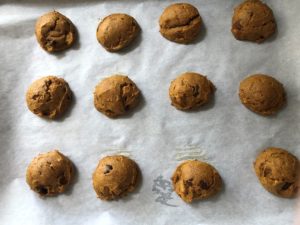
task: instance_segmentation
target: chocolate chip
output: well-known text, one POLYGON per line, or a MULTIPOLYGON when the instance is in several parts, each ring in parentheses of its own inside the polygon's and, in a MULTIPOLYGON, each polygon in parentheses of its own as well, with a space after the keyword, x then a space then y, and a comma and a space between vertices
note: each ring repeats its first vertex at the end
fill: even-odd
POLYGON ((196 86, 192 86, 192 88, 193 96, 196 97, 199 95, 199 85, 194 85, 196 86))
POLYGON ((192 183, 193 179, 192 178, 188 180, 187 179, 186 184, 188 186, 192 186, 192 183))
POLYGON ((200 187, 205 190, 209 189, 209 187, 207 183, 208 182, 206 182, 202 180, 200 182, 200 187))
POLYGON ((294 183, 291 183, 285 182, 281 188, 281 190, 285 191, 286 190, 294 183))
POLYGON ((68 182, 64 175, 63 175, 59 177, 59 184, 62 185, 66 185, 68 182))
POLYGON ((48 189, 46 187, 42 186, 38 186, 37 188, 36 186, 36 191, 41 195, 47 195, 48 193, 48 189))
POLYGON ((114 168, 110 165, 105 165, 104 175, 105 174, 110 173, 110 171, 114 168))

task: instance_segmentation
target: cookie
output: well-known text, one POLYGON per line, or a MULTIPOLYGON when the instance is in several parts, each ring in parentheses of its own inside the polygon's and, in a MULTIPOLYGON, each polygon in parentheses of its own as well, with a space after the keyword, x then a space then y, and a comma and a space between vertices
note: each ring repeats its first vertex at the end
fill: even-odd
POLYGON ((62 51, 71 47, 74 43, 77 37, 76 33, 76 29, 72 22, 68 18, 56 11, 54 11, 45 14, 38 19, 35 26, 35 34, 38 42, 43 49, 50 53, 62 51))
POLYGON ((93 174, 93 186, 96 193, 99 198, 103 200, 112 200, 120 198, 129 193, 134 191, 136 187, 138 178, 139 170, 137 165, 134 161, 127 157, 119 155, 113 156, 108 156, 101 159, 96 169, 93 174))
POLYGON ((135 40, 140 32, 140 28, 137 22, 133 17, 126 14, 111 14, 103 19, 99 24, 96 33, 98 42, 108 51, 113 52, 118 51, 126 47, 135 40))
POLYGON ((203 105, 210 101, 213 95, 215 88, 211 81, 210 81, 203 75, 191 72, 187 72, 179 76, 171 82, 169 89, 169 95, 171 100, 171 104, 175 107, 180 110, 188 110, 198 108, 203 105))
POLYGON ((102 113, 109 117, 114 118, 122 115, 133 108, 138 104, 140 97, 140 92, 138 88, 134 82, 126 76, 118 75, 114 75, 104 79, 95 87, 94 96, 94 105, 97 110, 102 113))
POLYGON ((286 150, 274 147, 270 147, 261 152, 257 157, 254 165, 255 172, 260 182, 266 190, 278 196, 286 198, 291 198, 296 196, 298 192, 299 188, 299 162, 297 158, 286 150))
POLYGON ((50 196, 58 194, 64 192, 70 183, 72 179, 73 175, 73 167, 71 161, 65 156, 57 150, 54 150, 47 153, 40 154, 32 160, 27 169, 26 176, 26 180, 31 189, 37 193, 42 196, 50 196))
POLYGON ((72 94, 68 84, 64 79, 53 76, 46 76, 35 81, 31 84, 27 91, 26 95, 26 99, 27 105, 30 111, 39 116, 50 119, 54 119, 58 117, 65 112, 69 105, 70 105, 72 94))
POLYGON ((248 77, 241 81, 239 89, 239 96, 241 101, 246 107, 254 112, 259 114, 265 116, 271 115, 276 113, 282 108, 286 101, 285 92, 282 84, 274 78, 270 76, 261 74, 256 74, 248 77))
POLYGON ((189 160, 182 163, 178 166, 173 174, 172 178, 173 187, 175 191, 185 202, 190 203, 195 200, 202 199, 206 199, 214 195, 220 191, 222 186, 222 181, 220 176, 218 172, 214 167, 207 163, 201 161, 195 160, 189 160))
POLYGON ((232 30, 231 28, 232 33, 237 40, 243 40, 255 42, 260 43, 262 42, 274 34, 276 30, 276 22, 272 11, 267 5, 263 3, 259 0, 246 0, 241 4, 237 6, 234 10, 234 14, 232 20, 232 30))
POLYGON ((186 44, 193 42, 198 36, 200 32, 202 20, 198 11, 193 5, 186 3, 176 3, 167 7, 163 12, 159 20, 160 32, 162 36, 171 41, 179 43, 186 44))

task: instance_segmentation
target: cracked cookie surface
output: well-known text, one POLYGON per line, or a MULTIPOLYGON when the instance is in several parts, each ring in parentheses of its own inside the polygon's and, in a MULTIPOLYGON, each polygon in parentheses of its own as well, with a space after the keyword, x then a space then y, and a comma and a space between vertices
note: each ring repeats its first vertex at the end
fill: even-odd
POLYGON ((47 153, 40 154, 32 160, 27 169, 26 176, 26 180, 31 189, 37 193, 42 196, 49 196, 58 194, 64 192, 67 187, 70 183, 73 176, 73 167, 71 161, 65 156, 57 150, 54 150, 47 153))
POLYGON ((257 156, 254 166, 255 172, 260 182, 266 190, 278 196, 287 198, 291 198, 296 196, 298 192, 299 188, 299 160, 293 155, 287 151, 280 148, 271 147, 264 150, 257 156))
POLYGON ((120 198, 132 191, 136 188, 139 172, 138 166, 134 161, 127 157, 119 155, 112 156, 107 156, 101 159, 98 165, 93 174, 93 186, 96 193, 99 198, 103 200, 112 200, 120 198))
POLYGON ((197 37, 199 35, 202 21, 200 15, 198 11, 194 6, 187 3, 176 3, 169 6, 165 9, 160 17, 159 21, 160 29, 160 33, 167 39, 174 42, 186 44, 193 42, 197 37))
POLYGON ((27 105, 30 111, 39 116, 50 119, 54 119, 58 117, 64 113, 70 104, 72 96, 72 94, 68 84, 64 79, 53 76, 47 76, 39 79, 33 82, 28 89, 26 95, 26 99, 27 105))
POLYGON ((133 17, 126 14, 111 14, 103 19, 99 24, 97 30, 96 34, 98 42, 108 51, 114 52, 122 49, 126 47, 135 40, 141 30, 137 22, 133 17))
POLYGON ((252 111, 259 114, 264 116, 268 116, 276 113, 282 108, 286 101, 285 91, 283 85, 278 81, 274 78, 270 76, 262 74, 255 74, 249 76, 240 82, 239 91, 239 96, 242 104, 252 111))
POLYGON ((245 40, 260 43, 275 33, 276 29, 276 22, 272 11, 267 5, 263 3, 259 0, 246 0, 241 4, 237 6, 234 10, 234 14, 232 20, 232 27, 231 31, 235 38, 239 40, 245 40))
POLYGON ((109 117, 114 118, 122 115, 136 106, 139 102, 140 96, 140 92, 138 88, 134 82, 126 76, 118 75, 114 75, 104 79, 95 87, 94 96, 94 105, 97 110, 102 113, 109 117))
POLYGON ((222 181, 220 176, 218 172, 214 167, 207 163, 201 161, 195 160, 187 160, 178 166, 173 174, 172 179, 173 186, 175 191, 185 202, 190 203, 195 200, 202 199, 206 199, 214 195, 219 192, 222 186, 222 181))
POLYGON ((171 100, 171 104, 175 107, 180 110, 186 110, 195 109, 207 103, 211 99, 214 92, 215 88, 211 81, 210 81, 203 75, 191 72, 186 72, 175 79, 171 83, 169 90, 169 95, 171 100))
POLYGON ((76 30, 72 22, 68 18, 56 11, 54 11, 45 14, 38 19, 35 26, 35 34, 38 42, 42 48, 48 52, 57 52, 62 51, 71 47, 74 43, 76 39, 76 30))

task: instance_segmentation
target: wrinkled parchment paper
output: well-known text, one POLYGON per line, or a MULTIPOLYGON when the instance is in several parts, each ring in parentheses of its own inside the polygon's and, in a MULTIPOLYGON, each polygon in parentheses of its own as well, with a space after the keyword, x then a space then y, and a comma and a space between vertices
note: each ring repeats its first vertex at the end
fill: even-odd
POLYGON ((300 157, 299 129, 300 113, 300 66, 298 62, 300 55, 299 0, 284 1, 278 0, 267 1, 273 10, 278 24, 278 34, 263 44, 258 44, 236 41, 230 32, 233 7, 241 1, 234 0, 210 0, 188 1, 198 8, 205 24, 205 28, 196 44, 182 45, 167 41, 159 33, 158 20, 162 10, 172 1, 48 1, 26 0, 2 2, 0 6, 0 60, 1 64, 0 97, 0 144, 0 224, 11 225, 50 225, 54 224, 75 225, 91 224, 112 225, 154 224, 225 225, 239 224, 256 225, 284 225, 293 224, 296 200, 282 199, 267 193, 258 182, 252 168, 252 164, 258 152, 268 146, 283 147, 300 157), (57 197, 42 199, 29 189, 25 181, 25 172, 30 160, 38 154, 57 148, 70 158, 77 167, 77 175, 73 185, 68 192, 57 197), (117 153, 129 155, 139 164, 143 176, 141 184, 136 192, 119 201, 105 202, 96 198, 91 181, 92 173, 101 157, 117 153), (178 163, 187 158, 200 158, 214 165, 219 171, 224 181, 224 190, 214 198, 187 205, 171 189, 169 179, 178 163), (32 114, 27 108, 25 102, 25 92, 32 81, 46 75, 56 75, 66 79, 74 93, 75 99, 73 106, 64 118, 58 121, 46 121, 32 114), (138 109, 124 118, 112 120, 97 112, 93 105, 93 91, 96 84, 103 78, 116 73, 129 75, 143 92, 143 100, 138 109), (260 72, 273 75, 285 85, 289 103, 277 116, 266 118, 254 114, 241 105, 237 93, 239 81, 247 75, 260 72), (184 71, 194 71, 207 75, 217 88, 214 101, 198 112, 181 112, 170 106, 168 91, 170 81, 184 71), (34 36, 34 23, 41 14, 56 9, 71 19, 79 31, 79 42, 70 50, 58 55, 48 54, 39 47, 34 36), (127 13, 135 17, 142 29, 142 35, 132 47, 120 53, 108 53, 97 42, 95 32, 100 19, 114 12, 127 13))

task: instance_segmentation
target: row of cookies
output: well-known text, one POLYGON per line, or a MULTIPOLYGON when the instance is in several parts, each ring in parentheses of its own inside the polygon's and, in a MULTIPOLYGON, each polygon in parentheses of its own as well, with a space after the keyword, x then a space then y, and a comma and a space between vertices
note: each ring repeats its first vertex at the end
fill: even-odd
MULTIPOLYGON (((30 111, 39 116, 51 119, 58 117, 67 109, 72 97, 71 91, 68 84, 64 79, 53 76, 46 76, 33 82, 28 89, 26 95, 26 99, 27 105, 30 111)), ((94 105, 97 110, 109 117, 114 118, 122 115, 136 106, 139 102, 141 93, 138 87, 131 79, 126 76, 120 75, 114 75, 104 79, 95 87, 94 96, 94 105)), ((247 77, 240 82, 239 95, 241 102, 248 108, 254 112, 266 116, 274 114, 283 106, 286 101, 286 95, 282 84, 274 78, 270 76, 261 74, 256 74, 247 77)), ((203 75, 191 72, 187 72, 179 76, 171 82, 169 89, 169 95, 172 105, 180 110, 190 110, 198 108, 210 101, 216 89, 212 82, 203 75)))
MULTIPOLYGON (((271 8, 259 0, 246 0, 234 9, 234 14, 232 18, 232 27, 231 31, 236 39, 251 41, 259 43, 270 37, 276 31, 276 22, 271 8)), ((186 3, 176 3, 169 6, 164 10, 159 19, 160 33, 167 39, 173 42, 187 44, 195 41, 201 32, 202 20, 197 8, 190 4, 186 3)), ((35 28, 35 32, 37 40, 41 47, 48 52, 58 52, 71 47, 76 40, 77 34, 76 28, 70 19, 56 11, 45 14, 38 19, 35 28)), ((99 24, 96 31, 96 36, 99 43, 108 51, 115 52, 127 47, 130 43, 134 41, 140 32, 140 26, 134 18, 126 14, 117 13, 106 16, 99 24)))
MULTIPOLYGON (((299 161, 294 155, 283 149, 271 147, 261 152, 257 157, 253 165, 256 174, 259 180, 265 189, 274 194, 282 197, 291 198, 297 195, 299 187, 299 161)), ((137 164, 131 159, 121 155, 114 155, 102 158, 99 162, 92 176, 94 189, 98 197, 103 200, 113 200, 122 197, 128 193, 134 191, 138 183, 141 172, 137 164)), ((27 169, 26 176, 26 180, 31 189, 36 192, 41 196, 52 196, 64 192, 71 182, 74 172, 72 163, 68 158, 58 151, 54 150, 46 153, 40 154, 32 160, 27 169)), ((211 165, 205 162, 194 160, 187 160, 179 165, 174 172, 172 177, 173 189, 185 202, 189 203, 195 200, 208 198, 219 192, 222 188, 222 180, 218 171, 211 165)))

